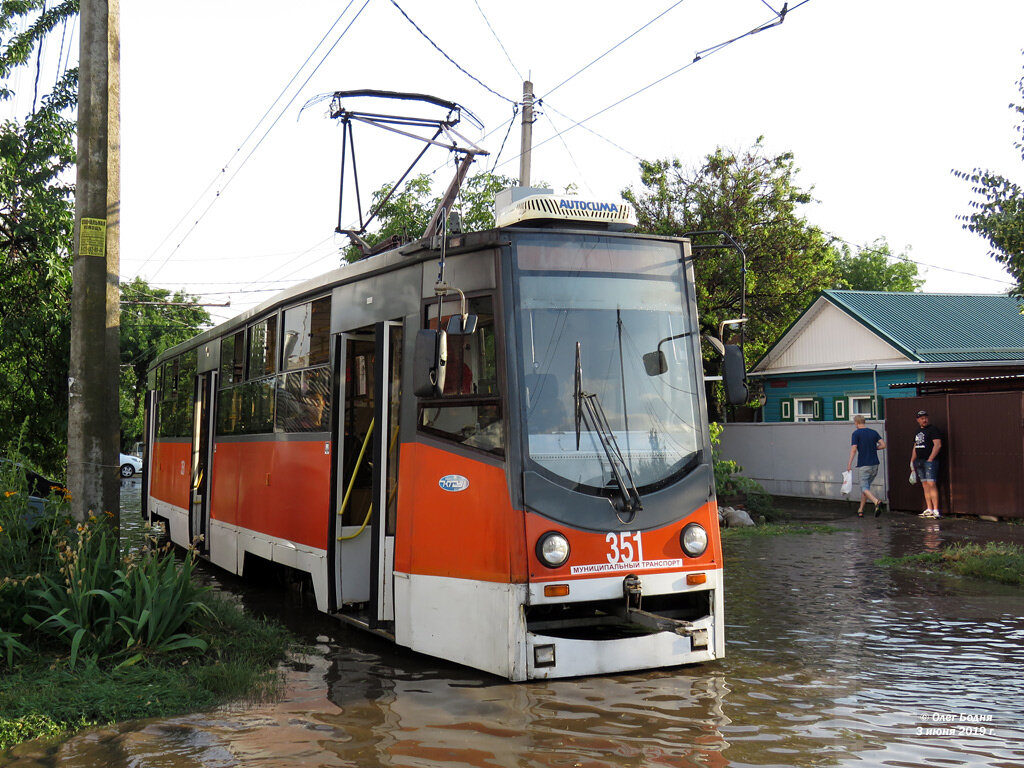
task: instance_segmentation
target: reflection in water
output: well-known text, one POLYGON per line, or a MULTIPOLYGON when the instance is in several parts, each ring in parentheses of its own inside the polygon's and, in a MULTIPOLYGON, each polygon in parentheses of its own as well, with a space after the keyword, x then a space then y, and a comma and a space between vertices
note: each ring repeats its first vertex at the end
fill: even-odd
MULTIPOLYGON (((514 684, 402 650, 340 624, 274 592, 245 587, 231 577, 212 573, 211 580, 239 594, 251 609, 276 614, 302 636, 310 648, 287 664, 287 696, 276 705, 230 705, 214 712, 93 730, 56 745, 32 744, 0 757, 3 765, 80 767, 305 766, 471 766, 475 768, 555 767, 925 765, 1006 766, 1024 763, 1024 595, 1018 590, 939 576, 881 569, 874 564, 879 557, 934 548, 956 537, 977 538, 983 524, 897 518, 846 522, 849 528, 837 534, 727 540, 727 658, 706 665, 638 674, 514 684)), ((986 529, 1004 536, 1006 525, 986 529)), ((124 511, 126 524, 138 512, 124 511)))

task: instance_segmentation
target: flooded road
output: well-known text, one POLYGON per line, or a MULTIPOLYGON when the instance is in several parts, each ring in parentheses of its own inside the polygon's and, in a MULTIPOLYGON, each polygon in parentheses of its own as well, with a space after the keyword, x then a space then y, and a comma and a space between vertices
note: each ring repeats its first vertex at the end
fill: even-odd
MULTIPOLYGON (((308 653, 287 662, 287 694, 281 702, 259 706, 233 705, 208 713, 133 723, 85 732, 59 744, 30 744, 0 756, 0 764, 23 766, 173 768, 251 766, 472 766, 476 768, 671 766, 1024 766, 1024 590, 953 578, 884 569, 873 564, 880 557, 935 549, 953 540, 1024 539, 1024 526, 953 520, 925 520, 898 514, 862 520, 844 511, 842 518, 824 520, 842 529, 834 534, 726 538, 726 659, 701 666, 563 681, 512 684, 474 671, 401 650, 316 613, 290 593, 245 587, 227 575, 214 577, 253 609, 278 617, 311 646, 308 653)), ((125 492, 125 524, 137 519, 138 490, 125 492)), ((834 518, 834 512, 811 509, 804 517, 834 518)))

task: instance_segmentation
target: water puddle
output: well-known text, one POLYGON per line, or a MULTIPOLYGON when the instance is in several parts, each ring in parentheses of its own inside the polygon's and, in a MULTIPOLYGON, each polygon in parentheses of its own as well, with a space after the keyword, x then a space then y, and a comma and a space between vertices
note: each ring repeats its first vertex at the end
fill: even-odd
MULTIPOLYGON (((91 730, 59 743, 25 745, 0 757, 3 766, 75 768, 174 768, 248 766, 471 766, 475 768, 673 766, 1010 766, 1024 763, 1024 590, 881 568, 873 564, 880 557, 939 547, 950 539, 1004 535, 1006 525, 926 521, 898 515, 877 520, 843 520, 841 533, 727 540, 727 659, 703 666, 576 680, 514 684, 402 650, 337 623, 273 592, 244 586, 227 576, 220 580, 256 610, 272 610, 310 645, 310 653, 287 662, 287 694, 279 703, 256 705, 235 704, 210 712, 91 730)), ((126 508, 125 522, 138 513, 126 508)))

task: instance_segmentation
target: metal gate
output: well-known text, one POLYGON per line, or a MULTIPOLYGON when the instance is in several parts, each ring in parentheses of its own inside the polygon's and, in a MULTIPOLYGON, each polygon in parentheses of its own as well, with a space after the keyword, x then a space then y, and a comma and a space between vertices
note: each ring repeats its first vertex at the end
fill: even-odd
POLYGON ((1024 392, 979 392, 887 399, 886 404, 886 431, 888 436, 889 498, 892 509, 915 511, 923 508, 923 496, 919 485, 910 485, 908 481, 910 458, 914 435, 917 431, 916 414, 921 408, 928 411, 930 420, 943 434, 939 481, 940 505, 943 514, 1024 518, 1024 392))

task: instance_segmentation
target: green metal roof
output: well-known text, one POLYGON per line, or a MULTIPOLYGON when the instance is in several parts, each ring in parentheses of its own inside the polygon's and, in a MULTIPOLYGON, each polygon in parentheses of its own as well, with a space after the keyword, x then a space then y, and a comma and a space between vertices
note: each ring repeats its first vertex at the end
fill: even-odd
POLYGON ((948 294, 827 290, 822 295, 911 358, 923 362, 1024 360, 1024 319, 1019 301, 1011 296, 990 294, 948 294))

